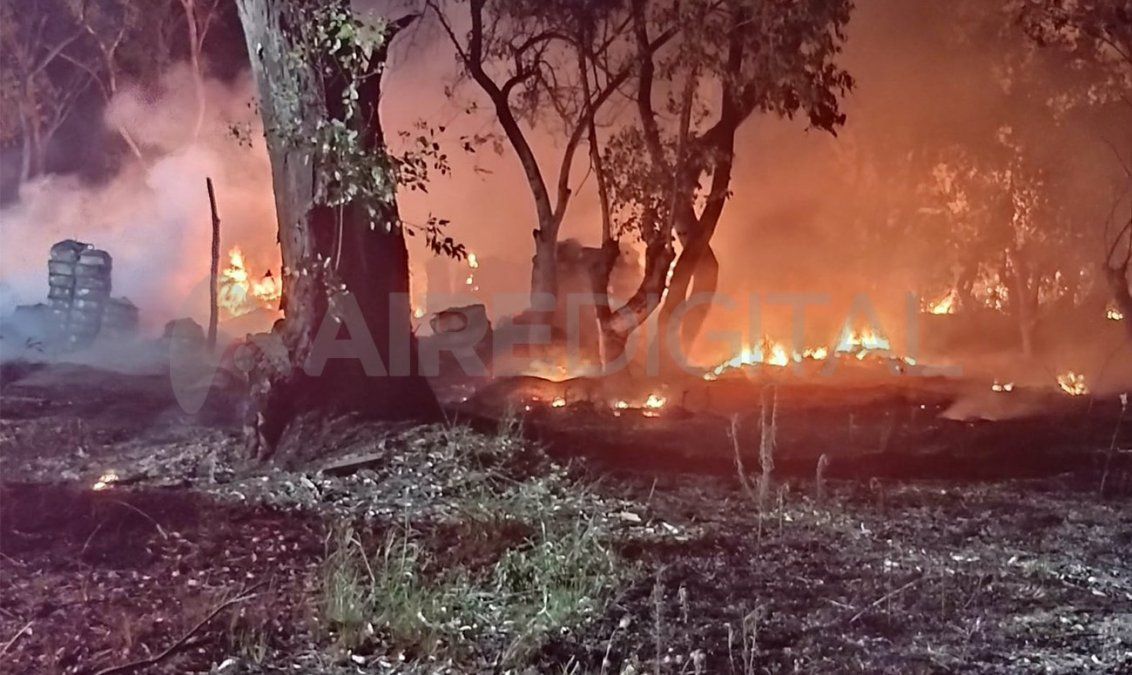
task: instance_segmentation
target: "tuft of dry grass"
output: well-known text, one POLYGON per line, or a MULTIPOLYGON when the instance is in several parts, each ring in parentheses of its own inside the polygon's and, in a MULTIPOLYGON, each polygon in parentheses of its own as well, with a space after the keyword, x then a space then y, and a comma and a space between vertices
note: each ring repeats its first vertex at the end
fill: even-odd
POLYGON ((815 471, 815 500, 818 505, 824 504, 826 496, 825 481, 825 474, 828 468, 830 461, 828 454, 823 453, 818 460, 815 471))
MULTIPOLYGON (((623 573, 618 560, 603 540, 608 536, 607 509, 586 487, 568 478, 565 471, 547 464, 541 474, 523 477, 505 471, 515 457, 531 454, 531 447, 518 435, 521 422, 509 421, 496 434, 487 437, 452 428, 445 431, 446 456, 454 471, 479 475, 475 485, 447 497, 434 516, 394 525, 380 545, 367 544, 351 527, 340 528, 328 540, 318 605, 321 616, 340 648, 353 652, 371 644, 388 653, 402 653, 410 666, 449 662, 458 669, 524 669, 546 641, 600 614, 623 573)), ((444 464, 431 470, 445 472, 444 464)))

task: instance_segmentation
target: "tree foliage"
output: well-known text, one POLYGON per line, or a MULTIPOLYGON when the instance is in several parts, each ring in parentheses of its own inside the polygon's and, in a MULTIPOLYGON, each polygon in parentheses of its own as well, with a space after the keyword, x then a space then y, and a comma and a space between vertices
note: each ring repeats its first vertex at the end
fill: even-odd
MULTIPOLYGON (((587 144, 602 213, 602 249, 595 256, 595 292, 603 296, 622 239, 643 241, 647 250, 645 276, 637 293, 620 309, 598 307, 607 331, 622 340, 654 310, 667 285, 668 271, 676 254, 671 241, 678 237, 684 247, 673 278, 679 287, 668 296, 677 305, 686 297, 686 284, 705 256, 715 261, 708 245, 729 194, 736 132, 751 115, 803 116, 812 128, 833 131, 845 121, 838 102, 852 86, 852 78, 836 64, 851 9, 850 0, 698 0, 687 2, 636 0, 597 2, 506 0, 470 0, 466 3, 428 1, 454 47, 464 75, 487 95, 502 129, 521 162, 534 198, 537 222, 535 272, 531 287, 540 288, 538 266, 553 266, 553 243, 573 191, 571 171, 579 145, 587 144), (553 190, 529 143, 525 126, 547 129, 563 140, 557 180, 553 190), (471 23, 468 34, 458 34, 456 17, 466 6, 471 23)), ((714 291, 714 281, 702 290, 714 291)))
MULTIPOLYGON (((125 82, 152 84, 178 57, 189 56, 197 82, 203 82, 202 52, 211 26, 224 9, 219 0, 155 0, 144 2, 125 0, 15 0, 0 3, 0 81, 4 82, 0 112, 0 141, 22 143, 24 150, 22 180, 47 171, 48 153, 53 137, 80 109, 85 114, 109 102, 125 82), (85 101, 92 92, 98 96, 98 104, 85 101)), ((123 129, 117 130, 135 155, 142 153, 123 129)), ((203 87, 197 86, 198 109, 203 111, 203 87)))
MULTIPOLYGON (((812 128, 832 133, 846 121, 839 102, 853 86, 853 78, 837 64, 852 6, 848 0, 802 0, 798 1, 740 0, 671 4, 646 0, 633 0, 629 5, 636 48, 637 74, 635 93, 636 118, 617 132, 606 151, 617 231, 637 231, 645 242, 662 241, 668 249, 674 234, 682 246, 666 288, 660 319, 663 339, 670 340, 668 321, 692 293, 715 293, 719 266, 710 245, 730 194, 738 131, 752 115, 804 116, 812 128), (657 51, 645 48, 652 36, 672 31, 672 43, 657 51)), ((694 342, 707 312, 706 304, 685 313, 680 339, 686 349, 694 342)), ((651 308, 637 303, 637 311, 610 318, 610 328, 624 332, 626 315, 639 323, 651 308)), ((656 257, 672 255, 654 248, 656 257)), ((646 295, 658 295, 654 287, 646 295)))

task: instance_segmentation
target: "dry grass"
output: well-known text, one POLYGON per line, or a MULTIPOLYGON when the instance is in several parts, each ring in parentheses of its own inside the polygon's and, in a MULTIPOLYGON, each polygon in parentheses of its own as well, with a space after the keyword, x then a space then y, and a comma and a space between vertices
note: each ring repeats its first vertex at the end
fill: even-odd
MULTIPOLYGON (((624 570, 605 543, 606 527, 600 504, 562 470, 551 468, 541 475, 518 480, 493 472, 482 475, 476 489, 451 499, 442 521, 428 520, 396 524, 378 546, 370 546, 350 527, 341 528, 329 539, 318 610, 340 648, 350 652, 375 643, 388 653, 403 653, 410 663, 451 663, 458 668, 490 667, 519 668, 530 662, 547 639, 600 614, 624 570)), ((476 453, 454 450, 452 456, 478 464, 507 465, 507 452, 531 452, 517 435, 518 423, 507 423, 487 447, 483 447, 484 436, 475 437, 476 453)), ((466 432, 451 429, 448 442, 458 445, 466 432)))

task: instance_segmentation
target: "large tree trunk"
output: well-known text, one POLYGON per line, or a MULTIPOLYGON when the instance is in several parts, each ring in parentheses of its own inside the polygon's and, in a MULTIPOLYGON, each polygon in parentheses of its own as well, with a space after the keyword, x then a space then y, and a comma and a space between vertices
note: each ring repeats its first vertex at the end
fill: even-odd
POLYGON ((1040 275, 1030 270, 1028 264, 1022 260, 1022 254, 1016 252, 1011 258, 1011 264, 1006 267, 1006 276, 1009 282, 1010 302, 1011 310, 1019 330, 1020 343, 1023 356, 1028 359, 1035 355, 1035 333, 1038 319, 1040 275))
POLYGON ((610 304, 609 287, 610 277, 620 252, 618 243, 611 239, 606 242, 590 269, 590 277, 596 302, 596 312, 600 331, 602 364, 607 373, 622 369, 629 338, 648 318, 660 304, 665 288, 666 278, 676 253, 666 238, 657 236, 646 246, 644 274, 637 289, 621 308, 614 310, 610 304))
POLYGON ((540 227, 533 234, 535 241, 535 252, 532 259, 531 292, 531 304, 532 314, 549 323, 561 323, 555 313, 555 300, 558 295, 557 256, 557 227, 551 223, 540 223, 540 227))
MULTIPOLYGON (((260 459, 270 456, 289 429, 310 428, 302 418, 347 413, 382 419, 436 419, 440 409, 427 381, 418 372, 416 343, 410 323, 408 256, 395 202, 391 199, 374 219, 359 203, 333 209, 314 202, 315 180, 323 160, 306 145, 279 136, 281 125, 312 134, 316 124, 339 114, 344 82, 329 80, 322 91, 310 91, 311 83, 322 81, 287 55, 300 50, 297 34, 301 0, 237 0, 257 81, 272 167, 284 276, 284 320, 275 332, 285 351, 288 367, 271 369, 263 357, 252 375, 253 394, 248 428, 250 448, 260 459), (356 329, 365 328, 377 349, 385 374, 376 377, 371 364, 356 358, 327 359, 321 373, 311 371, 319 361, 319 329, 341 330, 334 322, 341 317, 351 340, 357 340, 356 329)), ((378 110, 384 50, 373 59, 373 75, 358 86, 366 128, 355 129, 378 161, 385 148, 378 110)))
POLYGON ((719 263, 709 242, 700 259, 698 265, 693 274, 693 283, 691 289, 691 297, 701 299, 687 310, 680 328, 680 336, 684 354, 690 354, 693 347, 702 330, 711 308, 710 304, 701 300, 705 298, 713 298, 718 288, 719 268, 719 263))
POLYGON ((42 174, 46 163, 46 144, 43 137, 43 129, 34 101, 20 112, 22 139, 22 147, 20 181, 21 185, 42 174))

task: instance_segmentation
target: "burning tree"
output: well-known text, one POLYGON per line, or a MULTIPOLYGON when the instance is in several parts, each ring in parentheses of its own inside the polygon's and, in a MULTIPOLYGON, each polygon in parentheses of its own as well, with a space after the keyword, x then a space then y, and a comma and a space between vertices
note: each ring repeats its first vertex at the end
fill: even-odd
POLYGON ((439 414, 438 404, 426 380, 416 372, 416 344, 410 325, 408 253, 395 199, 397 163, 388 155, 378 109, 382 77, 390 41, 415 18, 368 22, 356 18, 346 1, 322 4, 291 0, 239 0, 238 5, 258 86, 272 167, 282 256, 285 318, 274 335, 285 356, 283 368, 272 368, 270 355, 261 351, 253 370, 252 416, 248 435, 252 451, 261 458, 270 455, 291 423, 306 417, 348 412, 379 418, 433 418, 439 414), (353 358, 329 359, 333 345, 354 345, 353 358), (336 341, 341 323, 348 330, 350 342, 336 341))

